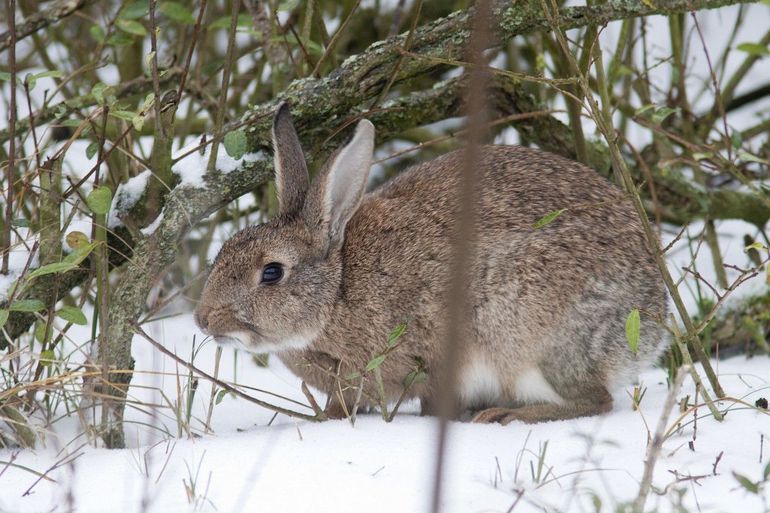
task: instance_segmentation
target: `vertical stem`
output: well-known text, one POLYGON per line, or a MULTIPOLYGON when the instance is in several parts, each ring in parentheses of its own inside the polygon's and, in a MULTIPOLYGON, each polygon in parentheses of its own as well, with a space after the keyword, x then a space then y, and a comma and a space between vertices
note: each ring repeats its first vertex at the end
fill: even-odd
MULTIPOLYGON (((652 254, 658 266, 665 284, 668 289, 687 331, 685 339, 690 342, 712 386, 717 397, 725 397, 724 392, 704 350, 696 329, 682 300, 676 285, 669 271, 660 246, 660 242, 652 229, 643 204, 624 159, 617 144, 617 135, 611 123, 607 124, 604 113, 590 92, 586 75, 581 74, 573 57, 570 62, 583 90, 589 107, 597 127, 607 142, 614 171, 623 187, 629 194, 645 233, 652 254)), ((558 10, 558 6, 554 0, 541 0, 546 16, 553 26, 559 42, 565 50, 565 55, 572 56, 564 33, 555 23, 554 15, 558 10)), ((597 75, 597 87, 600 91, 607 88, 606 81, 598 81, 603 75, 597 75)), ((714 417, 721 421, 722 416, 717 413, 714 417)), ((600 96, 609 98, 608 94, 600 96)))
POLYGON ((470 268, 475 256, 476 205, 478 194, 477 179, 475 175, 481 156, 479 149, 484 140, 486 115, 486 97, 485 90, 488 80, 488 73, 484 65, 483 49, 487 48, 492 32, 489 27, 491 12, 489 0, 478 0, 475 5, 472 34, 468 45, 469 61, 477 65, 471 68, 466 102, 468 131, 467 143, 463 151, 461 174, 454 197, 458 200, 453 238, 453 254, 446 320, 444 324, 445 350, 439 370, 438 378, 441 395, 437 398, 440 421, 431 512, 438 513, 441 507, 442 483, 449 420, 457 414, 456 390, 461 357, 468 332, 470 309, 466 294, 470 268))
MULTIPOLYGON (((211 430, 211 420, 218 390, 216 384, 212 382, 211 385, 211 391, 206 421, 204 427, 204 432, 208 434, 211 430)), ((214 378, 219 378, 219 371, 222 352, 222 346, 217 345, 215 357, 214 378)))
POLYGON ((16 4, 15 0, 7 0, 7 16, 11 40, 9 51, 10 89, 9 124, 9 155, 7 163, 7 183, 5 217, 3 227, 2 256, 2 262, 0 266, 0 274, 7 274, 9 269, 9 260, 11 244, 11 232, 13 217, 13 199, 15 176, 15 162, 16 94, 16 49, 15 12, 16 4))
MULTIPOLYGON (((689 114, 690 108, 685 81, 686 67, 683 48, 684 44, 684 22, 685 18, 683 14, 676 14, 669 17, 669 23, 674 64, 672 69, 677 70, 677 76, 671 79, 677 83, 678 99, 683 114, 682 119, 682 131, 687 139, 694 142, 699 139, 689 114)), ((710 251, 718 285, 725 290, 729 286, 718 241, 715 225, 712 219, 705 219, 705 239, 710 251)), ((705 185, 706 177, 701 167, 693 157, 690 149, 685 147, 683 151, 690 161, 696 162, 693 166, 694 177, 697 183, 705 185)))
MULTIPOLYGON (((98 325, 99 329, 98 338, 98 353, 100 357, 102 386, 101 391, 105 396, 110 395, 112 387, 109 371, 110 371, 107 355, 108 333, 108 324, 109 292, 106 214, 93 213, 93 226, 94 240, 97 244, 95 251, 95 262, 97 298, 98 325)), ((104 106, 99 148, 99 161, 103 158, 106 130, 109 108, 104 106)), ((101 411, 101 425, 105 432, 109 432, 111 427, 109 421, 110 399, 104 399, 101 411)), ((100 186, 100 172, 97 168, 94 178, 94 190, 100 186)), ((110 442, 106 443, 111 446, 110 442)))
POLYGON ((666 425, 671 412, 676 404, 676 396, 682 385, 687 370, 681 367, 678 371, 670 389, 664 405, 663 410, 659 419, 653 439, 648 446, 645 461, 644 473, 638 494, 632 505, 632 511, 635 513, 643 513, 645 503, 652 485, 652 480, 654 468, 661 451, 665 438, 666 425))
POLYGON ((214 131, 214 140, 212 144, 211 152, 207 168, 207 172, 211 172, 215 169, 219 144, 226 111, 227 90, 230 82, 230 76, 234 58, 234 53, 235 39, 237 27, 237 20, 241 2, 240 0, 233 0, 230 23, 228 43, 222 80, 222 85, 214 131))

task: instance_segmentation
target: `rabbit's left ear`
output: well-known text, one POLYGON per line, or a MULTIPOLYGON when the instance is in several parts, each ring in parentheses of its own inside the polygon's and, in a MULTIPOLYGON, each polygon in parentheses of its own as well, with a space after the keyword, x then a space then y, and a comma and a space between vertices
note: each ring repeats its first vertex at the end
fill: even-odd
POLYGON ((275 181, 279 205, 279 213, 284 214, 292 214, 300 211, 304 203, 309 185, 309 177, 307 167, 301 145, 292 121, 288 104, 284 102, 279 107, 273 120, 272 135, 274 154, 275 181))
POLYGON ((323 230, 332 245, 340 244, 344 239, 344 228, 357 209, 364 193, 373 157, 375 131, 372 123, 364 119, 359 122, 351 141, 333 156, 315 181, 308 194, 303 213, 308 225, 323 230))

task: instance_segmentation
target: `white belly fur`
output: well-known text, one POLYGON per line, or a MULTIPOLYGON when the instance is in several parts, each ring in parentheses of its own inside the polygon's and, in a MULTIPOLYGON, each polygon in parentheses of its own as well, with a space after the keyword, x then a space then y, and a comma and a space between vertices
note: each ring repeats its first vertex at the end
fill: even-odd
POLYGON ((526 403, 552 403, 561 404, 565 401, 553 388, 544 377, 541 371, 536 368, 529 368, 520 373, 516 379, 515 384, 515 396, 516 400, 526 403))
POLYGON ((564 400, 553 388, 545 378, 540 370, 536 368, 528 368, 516 373, 513 391, 506 391, 495 367, 489 363, 487 359, 479 355, 473 355, 461 369, 459 384, 459 397, 464 407, 471 407, 508 406, 511 397, 517 402, 527 404, 548 403, 563 404, 564 400))
POLYGON ((499 402, 502 395, 502 385, 495 368, 486 361, 486 359, 480 356, 472 356, 462 368, 460 373, 459 388, 459 397, 464 407, 495 405, 499 402))

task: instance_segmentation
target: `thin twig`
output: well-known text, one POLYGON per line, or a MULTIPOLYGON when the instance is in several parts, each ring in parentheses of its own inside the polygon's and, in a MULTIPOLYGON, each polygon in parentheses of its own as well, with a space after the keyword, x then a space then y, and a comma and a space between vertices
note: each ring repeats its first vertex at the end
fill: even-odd
POLYGON ((660 416, 652 442, 648 446, 645 461, 644 471, 638 494, 633 504, 633 511, 640 513, 644 511, 644 506, 652 484, 653 471, 665 440, 665 431, 669 416, 676 403, 676 397, 682 385, 684 378, 689 370, 685 367, 681 367, 678 371, 674 380, 670 388, 660 416))
POLYGON ((448 298, 447 316, 444 322, 443 336, 444 340, 444 353, 438 377, 438 409, 440 420, 437 442, 431 512, 438 513, 441 509, 441 503, 449 419, 456 415, 456 392, 461 357, 469 326, 470 305, 466 293, 471 263, 474 259, 476 240, 476 206, 479 189, 476 170, 480 157, 479 149, 484 140, 485 132, 486 86, 489 80, 485 67, 483 50, 489 46, 492 35, 490 24, 491 7, 489 0, 477 0, 468 50, 469 60, 478 65, 469 70, 469 80, 466 105, 468 131, 467 142, 462 154, 462 170, 456 192, 458 208, 452 241, 453 253, 448 298))
POLYGON ((275 412, 284 414, 291 417, 315 422, 319 421, 326 420, 324 416, 312 415, 308 415, 268 403, 244 393, 237 388, 230 385, 199 369, 192 364, 177 356, 151 337, 138 325, 134 323, 134 331, 153 345, 157 349, 167 356, 171 358, 177 363, 191 371, 198 374, 219 387, 226 390, 231 393, 248 401, 275 412))

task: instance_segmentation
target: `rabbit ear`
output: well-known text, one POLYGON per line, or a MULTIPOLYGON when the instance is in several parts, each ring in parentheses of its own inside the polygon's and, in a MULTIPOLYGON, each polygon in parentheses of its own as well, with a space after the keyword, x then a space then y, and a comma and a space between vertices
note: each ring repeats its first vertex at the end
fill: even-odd
POLYGON ((274 151, 275 182, 278 196, 280 214, 289 214, 299 212, 303 206, 309 185, 309 177, 307 167, 301 145, 292 121, 288 103, 282 102, 279 106, 273 121, 272 132, 272 139, 274 151))
POLYGON ((308 225, 312 227, 317 226, 326 233, 331 244, 335 245, 343 242, 345 226, 357 209, 363 196, 373 157, 374 141, 374 126, 367 120, 361 120, 356 127, 352 140, 332 157, 318 177, 308 195, 304 213, 308 225))

